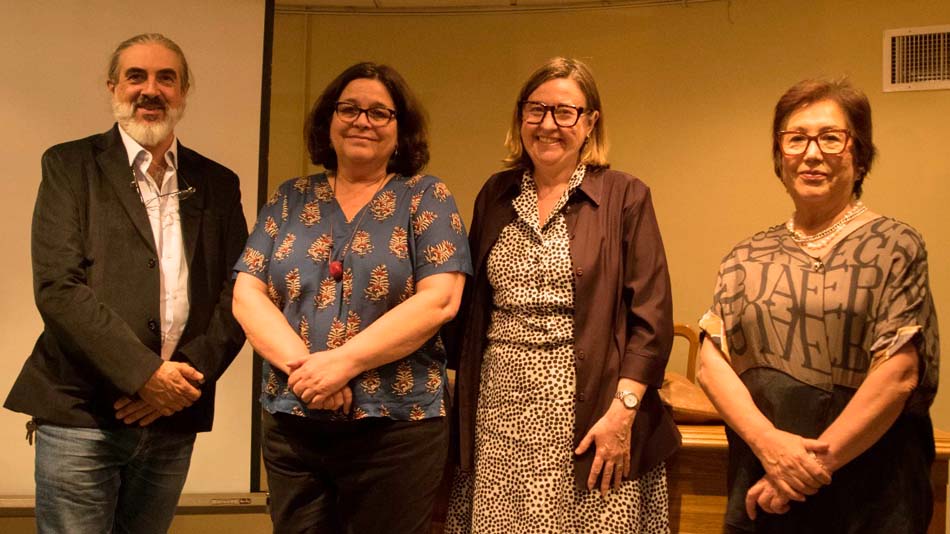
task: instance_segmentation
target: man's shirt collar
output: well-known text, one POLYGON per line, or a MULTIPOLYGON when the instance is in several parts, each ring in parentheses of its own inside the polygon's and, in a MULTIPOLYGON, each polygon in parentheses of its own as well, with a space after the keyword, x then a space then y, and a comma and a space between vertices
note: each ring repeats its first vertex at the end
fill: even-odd
MULTIPOLYGON (((125 148, 130 166, 134 165, 137 159, 144 153, 144 157, 148 157, 149 152, 128 134, 120 125, 118 129, 125 148)), ((165 154, 165 159, 168 164, 177 171, 178 167, 178 141, 177 136, 174 136, 171 146, 165 154)))

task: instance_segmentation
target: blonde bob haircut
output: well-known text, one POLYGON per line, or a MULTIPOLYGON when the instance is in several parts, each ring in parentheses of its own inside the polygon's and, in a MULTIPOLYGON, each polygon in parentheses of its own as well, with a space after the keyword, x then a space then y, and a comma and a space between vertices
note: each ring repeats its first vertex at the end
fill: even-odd
POLYGON ((505 143, 508 153, 502 161, 506 168, 521 168, 533 171, 533 163, 525 151, 521 136, 522 117, 520 103, 525 100, 540 86, 546 82, 554 79, 567 78, 577 83, 586 100, 585 114, 598 110, 599 116, 587 140, 581 149, 580 162, 593 169, 610 167, 607 158, 608 146, 603 113, 599 93, 591 71, 584 63, 576 59, 556 57, 549 60, 541 66, 530 76, 521 89, 516 101, 505 143))

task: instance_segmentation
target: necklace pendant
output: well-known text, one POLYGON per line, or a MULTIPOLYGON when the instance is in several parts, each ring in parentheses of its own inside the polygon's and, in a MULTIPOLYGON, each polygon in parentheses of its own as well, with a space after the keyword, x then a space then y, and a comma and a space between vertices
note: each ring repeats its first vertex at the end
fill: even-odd
POLYGON ((338 260, 334 260, 329 263, 329 271, 331 276, 334 280, 338 282, 342 280, 343 276, 343 263, 338 260))

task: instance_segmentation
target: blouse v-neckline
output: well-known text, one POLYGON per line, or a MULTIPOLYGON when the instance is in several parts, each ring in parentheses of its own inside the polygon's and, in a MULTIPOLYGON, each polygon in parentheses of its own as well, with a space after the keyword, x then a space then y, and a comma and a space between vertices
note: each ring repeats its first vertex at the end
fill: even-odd
POLYGON ((338 198, 336 189, 330 185, 331 174, 327 173, 323 176, 332 194, 332 204, 342 217, 343 225, 348 228, 364 217, 361 215, 370 207, 373 202, 383 191, 387 190, 388 186, 397 175, 393 173, 389 173, 383 179, 384 183, 378 187, 371 197, 360 207, 354 212, 352 217, 348 217, 346 212, 343 207, 338 198))
POLYGON ((570 178, 566 188, 554 204, 543 224, 540 220, 539 202, 537 185, 534 181, 531 171, 525 171, 522 177, 521 192, 515 199, 513 203, 517 216, 530 226, 539 236, 543 235, 544 231, 556 218, 566 204, 568 199, 581 184, 586 173, 586 164, 579 164, 570 178))

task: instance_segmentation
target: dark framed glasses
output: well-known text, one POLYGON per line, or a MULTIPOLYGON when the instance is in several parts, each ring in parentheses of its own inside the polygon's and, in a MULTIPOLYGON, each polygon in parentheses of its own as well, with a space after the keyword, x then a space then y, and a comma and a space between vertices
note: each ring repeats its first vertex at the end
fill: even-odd
POLYGON ((520 111, 522 120, 529 124, 538 124, 542 123, 546 114, 550 112, 556 125, 562 127, 573 127, 579 120, 580 116, 588 112, 585 108, 567 104, 562 104, 548 105, 542 102, 534 101, 522 101, 520 104, 520 111))
POLYGON ((784 155, 791 156, 800 155, 806 152, 810 144, 814 141, 823 154, 832 155, 840 154, 846 149, 850 135, 849 131, 844 129, 830 129, 813 136, 803 132, 791 131, 780 131, 777 135, 779 148, 784 155))
POLYGON ((350 102, 340 101, 335 104, 335 111, 338 117, 345 122, 351 123, 356 121, 360 115, 365 113, 368 121, 373 126, 380 127, 389 124, 396 116, 396 111, 385 107, 379 106, 368 108, 362 108, 350 102))

